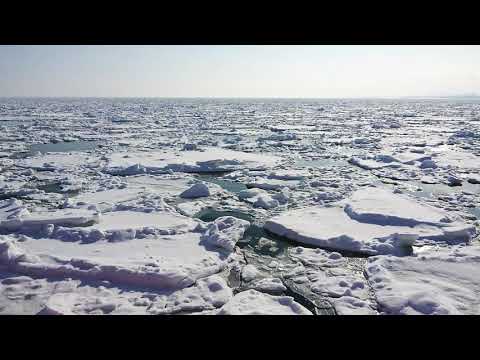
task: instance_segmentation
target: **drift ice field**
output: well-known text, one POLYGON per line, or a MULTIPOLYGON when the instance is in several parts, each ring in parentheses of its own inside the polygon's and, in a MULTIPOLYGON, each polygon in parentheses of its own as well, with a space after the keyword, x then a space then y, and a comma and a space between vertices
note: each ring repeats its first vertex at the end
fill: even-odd
POLYGON ((480 212, 480 101, 435 99, 426 100, 123 99, 3 98, 0 107, 0 314, 100 315, 132 314, 155 315, 403 315, 480 314, 480 245, 478 239, 480 212))

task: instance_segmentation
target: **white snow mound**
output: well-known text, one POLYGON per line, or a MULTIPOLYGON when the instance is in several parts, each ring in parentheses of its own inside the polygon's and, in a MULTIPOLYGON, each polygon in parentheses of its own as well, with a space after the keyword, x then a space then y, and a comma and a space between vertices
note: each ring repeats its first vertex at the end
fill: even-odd
POLYGON ((294 301, 292 297, 284 296, 274 296, 262 293, 255 290, 247 290, 237 294, 226 304, 222 307, 218 314, 221 315, 311 315, 313 314, 301 305, 294 301))

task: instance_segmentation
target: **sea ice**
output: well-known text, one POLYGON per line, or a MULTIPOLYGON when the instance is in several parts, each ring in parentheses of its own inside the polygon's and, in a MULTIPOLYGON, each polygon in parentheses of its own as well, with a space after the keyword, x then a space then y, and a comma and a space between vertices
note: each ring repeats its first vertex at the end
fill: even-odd
POLYGON ((469 242, 476 233, 475 226, 450 219, 444 211, 420 204, 415 201, 382 189, 368 188, 357 191, 348 199, 328 207, 309 207, 288 211, 270 219, 264 225, 265 229, 273 233, 298 242, 326 248, 358 252, 371 255, 378 254, 390 254, 397 253, 410 246, 418 239, 430 239, 451 242, 469 242))
POLYGON ((312 312, 346 314, 479 313, 476 235, 479 223, 480 144, 478 140, 480 105, 472 101, 454 100, 422 101, 292 100, 233 101, 226 99, 209 100, 195 99, 53 99, 7 98, 0 100, 0 269, 0 314, 133 314, 304 313, 291 298, 273 295, 295 294, 312 312), (312 246, 294 247, 287 239, 312 246))
POLYGON ((247 221, 230 216, 226 216, 224 217, 220 217, 211 223, 207 225, 207 229, 201 238, 206 243, 225 249, 231 253, 234 249, 235 245, 243 236, 245 231, 251 224, 247 221))
POLYGON ((179 172, 221 172, 238 170, 243 168, 250 169, 263 170, 274 166, 280 162, 281 158, 275 156, 250 153, 210 147, 206 148, 201 151, 173 151, 134 153, 113 153, 108 158, 108 163, 104 169, 105 172, 117 174, 121 173, 130 167, 138 165, 142 167, 143 172, 155 172, 171 170, 179 172))
POLYGON ((247 264, 249 265, 245 265, 242 269, 241 276, 243 281, 248 282, 252 281, 252 280, 256 279, 261 276, 261 274, 255 266, 251 264, 247 264))
POLYGON ((294 301, 292 297, 284 296, 274 296, 259 292, 255 290, 247 290, 237 294, 227 303, 222 307, 218 314, 221 315, 311 315, 313 314, 301 305, 294 301))
POLYGON ((149 310, 149 313, 158 315, 161 314, 172 314, 189 311, 201 311, 219 308, 228 302, 233 296, 232 290, 223 278, 217 275, 213 275, 208 277, 197 280, 194 286, 189 287, 176 291, 169 295, 157 298, 149 310))
POLYGON ((79 153, 72 153, 68 154, 60 153, 50 153, 52 154, 39 155, 29 158, 19 160, 16 164, 18 167, 35 169, 36 170, 50 170, 48 171, 71 169, 77 167, 89 167, 94 166, 99 161, 96 157, 79 153))
MULTIPOLYGON (((273 295, 278 295, 284 293, 287 289, 279 278, 275 278, 269 277, 270 278, 265 278, 258 280, 253 281, 247 285, 248 287, 261 292, 267 293, 273 295)), ((244 276, 243 274, 242 272, 242 276, 244 276)))
POLYGON ((39 211, 31 212, 23 205, 21 201, 13 199, 9 200, 0 201, 0 229, 6 231, 15 231, 21 229, 28 230, 30 227, 36 230, 45 225, 70 226, 81 226, 99 222, 100 214, 96 211, 85 209, 63 209, 48 211, 39 211))
POLYGON ((478 314, 480 310, 480 299, 478 295, 480 290, 480 252, 477 245, 453 249, 434 250, 423 252, 413 257, 401 257, 381 256, 370 258, 366 271, 369 280, 375 292, 375 296, 382 312, 389 314, 478 314))
POLYGON ((61 240, 45 238, 39 239, 23 238, 21 242, 15 237, 3 236, 0 242, 0 264, 6 266, 12 271, 24 274, 49 277, 54 276, 72 277, 89 280, 107 280, 113 283, 149 287, 160 289, 177 289, 193 285, 196 280, 219 272, 226 266, 227 256, 213 249, 207 249, 201 244, 200 233, 188 233, 177 235, 167 235, 160 237, 156 236, 112 243, 99 241, 91 243, 66 242, 61 240))
POLYGON ((208 187, 205 183, 197 183, 188 189, 184 191, 179 195, 180 197, 189 199, 192 198, 207 197, 210 195, 210 191, 208 187))

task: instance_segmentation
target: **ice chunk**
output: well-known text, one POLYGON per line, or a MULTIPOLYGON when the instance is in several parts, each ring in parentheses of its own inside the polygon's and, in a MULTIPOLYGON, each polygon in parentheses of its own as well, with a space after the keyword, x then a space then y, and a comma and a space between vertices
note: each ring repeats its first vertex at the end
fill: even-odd
POLYGON ((278 190, 284 188, 288 188, 292 189, 300 185, 300 181, 296 180, 288 180, 270 179, 266 179, 258 178, 254 180, 256 181, 246 183, 246 186, 250 188, 257 188, 265 190, 278 190))
POLYGON ((338 315, 376 315, 378 314, 371 306, 369 302, 353 297, 348 296, 344 296, 333 300, 333 304, 338 315))
POLYGON ((384 225, 414 226, 421 224, 440 226, 445 226, 450 221, 446 212, 431 206, 421 204, 416 201, 382 188, 370 187, 355 191, 347 201, 345 210, 351 218, 363 222, 384 225))
POLYGON ((322 249, 317 248, 313 249, 301 247, 296 247, 288 249, 288 255, 293 259, 299 261, 306 266, 311 266, 323 268, 346 266, 346 259, 340 253, 336 252, 328 252, 322 249))
POLYGON ((108 173, 117 173, 124 170, 133 165, 138 164, 145 168, 145 172, 154 172, 171 170, 182 172, 219 172, 239 170, 244 168, 260 170, 269 168, 274 166, 280 162, 281 158, 270 155, 257 154, 218 148, 209 147, 199 151, 168 151, 146 152, 124 153, 114 153, 108 156, 108 164, 103 170, 108 173))
POLYGON ((279 201, 278 201, 274 199, 270 196, 266 194, 261 194, 263 195, 258 196, 253 204, 255 207, 259 207, 265 209, 270 209, 279 206, 279 201))
POLYGON ((98 222, 100 218, 99 212, 86 209, 62 209, 50 211, 36 211, 32 213, 25 208, 20 200, 7 200, 5 201, 0 201, 0 228, 9 231, 15 231, 21 229, 35 228, 36 229, 45 225, 53 224, 59 226, 80 226, 98 222))
POLYGON ((92 156, 79 153, 63 154, 65 153, 51 153, 53 154, 40 155, 29 158, 17 160, 16 165, 23 168, 29 168, 39 170, 59 170, 76 168, 77 167, 93 165, 98 162, 98 158, 92 156))
POLYGON ((387 162, 389 163, 381 162, 371 159, 365 159, 354 157, 353 157, 348 161, 352 164, 364 169, 369 170, 378 169, 388 167, 400 167, 401 165, 397 163, 393 162, 387 162))
POLYGON ((438 152, 437 164, 442 167, 449 167, 465 169, 469 170, 470 169, 475 170, 480 168, 480 156, 471 153, 466 151, 456 150, 448 150, 444 151, 438 152))
POLYGON ((236 243, 243 237, 245 231, 251 224, 247 221, 230 216, 218 217, 214 222, 209 224, 206 231, 202 236, 202 240, 209 244, 226 249, 228 251, 233 251, 236 243))
MULTIPOLYGON (((238 194, 239 199, 246 201, 252 204, 256 207, 266 209, 270 209, 279 206, 280 202, 276 199, 269 195, 267 191, 260 189, 249 189, 247 190, 241 190, 238 194)), ((284 202, 283 201, 284 196, 277 194, 277 197, 280 197, 280 201, 284 202)))
POLYGON ((342 207, 319 208, 315 207, 289 211, 267 221, 264 225, 265 229, 277 235, 302 243, 332 249, 352 251, 368 254, 387 253, 394 253, 412 244, 420 233, 432 234, 432 231, 418 229, 417 231, 409 228, 365 224, 352 219, 347 215, 342 207))
POLYGON ((187 233, 160 237, 156 236, 120 242, 100 242, 88 243, 68 242, 46 238, 38 239, 24 238, 22 242, 17 242, 15 237, 3 236, 0 240, 0 263, 19 273, 47 277, 72 277, 89 280, 107 280, 113 283, 160 289, 180 289, 194 284, 198 279, 212 275, 220 271, 226 266, 227 256, 213 249, 208 249, 201 244, 200 233, 187 233))
POLYGON ((437 168, 437 164, 432 160, 430 159, 426 159, 428 160, 423 160, 419 166, 420 168, 425 169, 433 169, 437 168))
POLYGON ((412 165, 416 162, 420 162, 431 159, 431 156, 429 155, 420 154, 415 152, 404 152, 406 153, 388 154, 380 154, 369 158, 367 157, 362 158, 356 157, 351 157, 349 161, 351 164, 356 165, 364 169, 371 170, 385 168, 398 168, 402 166, 402 164, 408 165, 412 165))
POLYGON ((449 175, 447 178, 447 184, 450 186, 461 186, 462 184, 462 180, 458 177, 454 175, 449 175))
POLYGON ((308 171, 302 170, 277 170, 275 171, 274 171, 269 174, 269 178, 273 179, 284 180, 302 180, 311 176, 311 175, 308 171))
POLYGON ((431 176, 423 176, 420 180, 422 183, 427 184, 438 184, 439 182, 435 177, 431 176))
POLYGON ((73 204, 81 204, 96 205, 100 210, 105 211, 110 210, 116 205, 120 203, 129 201, 134 200, 138 198, 145 192, 143 189, 135 188, 129 189, 128 187, 123 189, 114 189, 81 194, 77 196, 70 198, 69 202, 73 204))
POLYGON ((365 280, 362 275, 357 274, 345 275, 327 276, 324 271, 320 270, 313 274, 310 274, 309 278, 311 290, 315 293, 335 298, 344 297, 353 297, 361 299, 368 299, 368 287, 365 280))
POLYGON ((270 278, 266 278, 259 280, 257 280, 247 285, 252 288, 258 291, 266 293, 273 295, 277 295, 281 294, 287 290, 285 286, 279 278, 274 278, 268 277, 270 278))
POLYGON ((150 314, 172 314, 180 312, 193 311, 200 311, 209 310, 221 307, 225 304, 233 297, 233 293, 231 289, 223 278, 217 275, 212 275, 198 280, 194 286, 182 289, 171 294, 162 301, 156 300, 152 307, 148 310, 150 314))
POLYGON ((478 295, 480 291, 480 252, 478 246, 468 246, 453 250, 449 249, 423 252, 416 257, 401 257, 379 256, 370 259, 366 271, 370 283, 375 291, 375 297, 383 312, 389 314, 478 314, 480 310, 480 304, 478 295))
POLYGON ((190 198, 208 197, 210 195, 210 191, 208 187, 205 183, 199 183, 195 184, 191 187, 180 194, 180 197, 189 199, 190 198))
POLYGON ((294 301, 292 297, 284 296, 274 296, 262 293, 255 290, 247 290, 237 294, 226 304, 222 307, 218 314, 221 315, 311 315, 313 314, 301 305, 294 301))
POLYGON ((247 264, 249 265, 245 265, 242 269, 241 276, 243 281, 248 282, 249 282, 261 276, 261 274, 255 266, 251 264, 247 264))
POLYGON ((385 190, 369 188, 360 190, 353 194, 351 198, 333 206, 327 207, 309 207, 288 211, 267 221, 264 226, 266 230, 278 235, 298 242, 326 248, 359 252, 367 254, 390 254, 401 253, 418 239, 429 239, 456 243, 470 241, 476 233, 475 227, 460 221, 454 221, 449 219, 444 211, 418 203, 385 190))
POLYGON ((243 190, 238 193, 238 195, 239 199, 244 200, 249 200, 253 203, 256 199, 258 196, 262 195, 266 195, 269 193, 265 191, 260 189, 246 189, 248 190, 243 190), (255 199, 255 200, 252 201, 251 199, 255 199))
MULTIPOLYGON (((84 229, 88 232, 95 230, 100 231, 108 235, 109 234, 114 237, 120 235, 123 231, 151 232, 157 230, 169 233, 176 233, 192 231, 197 226, 197 222, 189 218, 171 211, 158 211, 146 213, 139 211, 114 211, 102 215, 99 223, 84 229)), ((79 230, 77 228, 72 230, 79 230)), ((66 228, 64 231, 68 231, 66 228)))

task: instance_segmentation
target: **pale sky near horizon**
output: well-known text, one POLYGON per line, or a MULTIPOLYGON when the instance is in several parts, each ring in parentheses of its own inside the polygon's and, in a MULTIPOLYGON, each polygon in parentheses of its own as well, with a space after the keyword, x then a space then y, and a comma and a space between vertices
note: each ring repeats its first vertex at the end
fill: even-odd
POLYGON ((296 97, 315 98, 358 97, 437 96, 461 95, 472 93, 480 94, 480 46, 422 46, 304 45, 192 46, 8 46, 1 45, 0 50, 0 96, 131 97, 296 97))

